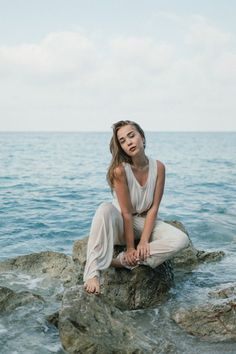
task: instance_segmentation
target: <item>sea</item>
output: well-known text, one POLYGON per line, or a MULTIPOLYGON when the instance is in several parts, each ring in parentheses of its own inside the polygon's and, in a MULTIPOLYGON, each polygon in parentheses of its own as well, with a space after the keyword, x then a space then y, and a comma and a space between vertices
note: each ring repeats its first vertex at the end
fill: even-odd
MULTIPOLYGON (((236 353, 236 344, 231 342, 213 342, 196 338, 178 327, 171 317, 174 311, 182 307, 192 307, 206 303, 208 299, 208 291, 236 283, 236 132, 147 132, 146 154, 163 162, 166 167, 166 178, 165 189, 158 216, 164 220, 177 220, 183 223, 188 232, 195 247, 207 251, 225 251, 225 257, 220 261, 212 263, 204 263, 178 277, 167 301, 155 309, 135 313, 137 324, 148 336, 159 338, 161 343, 169 343, 178 349, 179 353, 194 354, 200 353, 209 354, 236 353)), ((106 172, 111 156, 109 150, 110 132, 46 132, 5 132, 0 134, 0 261, 26 254, 49 250, 61 252, 71 255, 74 242, 88 235, 92 219, 96 209, 101 202, 112 200, 112 195, 106 180, 106 172)), ((23 306, 12 312, 0 315, 0 354, 35 354, 64 353, 57 330, 48 324, 45 317, 59 308, 58 293, 63 291, 59 283, 52 284, 42 278, 34 278, 27 274, 9 273, 0 273, 0 286, 6 286, 16 291, 28 290, 41 295, 47 300, 47 304, 23 306)), ((171 352, 168 347, 163 353, 171 352)))

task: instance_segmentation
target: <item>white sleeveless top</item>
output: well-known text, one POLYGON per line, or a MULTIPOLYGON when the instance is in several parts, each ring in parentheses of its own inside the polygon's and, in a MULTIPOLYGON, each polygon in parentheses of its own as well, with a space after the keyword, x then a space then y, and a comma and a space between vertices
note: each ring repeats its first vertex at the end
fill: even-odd
MULTIPOLYGON (((147 181, 145 185, 141 186, 135 176, 129 163, 123 163, 125 171, 128 184, 129 191, 130 193, 131 203, 133 207, 133 213, 137 213, 140 214, 148 210, 152 206, 155 189, 157 176, 157 161, 151 158, 148 158, 149 162, 149 168, 147 181)), ((115 191, 114 192, 114 198, 113 203, 120 211, 120 208, 115 191)))

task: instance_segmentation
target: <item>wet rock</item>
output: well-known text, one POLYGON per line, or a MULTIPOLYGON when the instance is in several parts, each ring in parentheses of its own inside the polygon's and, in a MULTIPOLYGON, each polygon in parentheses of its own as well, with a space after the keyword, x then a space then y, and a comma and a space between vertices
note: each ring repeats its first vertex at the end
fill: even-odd
POLYGON ((181 309, 176 312, 173 316, 174 321, 182 328, 190 334, 196 336, 200 337, 204 339, 215 341, 236 340, 236 301, 227 301, 229 300, 216 304, 210 304, 199 306, 195 308, 189 309, 181 309))
POLYGON ((48 322, 58 328, 59 316, 59 312, 57 312, 59 311, 55 312, 52 314, 48 315, 46 319, 47 319, 48 322))
POLYGON ((75 264, 70 256, 61 253, 55 252, 51 252, 47 251, 45 252, 36 253, 22 256, 0 262, 0 272, 10 271, 14 271, 39 275, 44 274, 51 276, 51 277, 60 278, 65 286, 69 286, 77 282, 77 270, 75 264))
POLYGON ((154 342, 141 333, 139 329, 134 324, 131 317, 126 313, 122 312, 114 307, 112 305, 104 295, 97 296, 86 294, 81 285, 73 288, 66 290, 63 297, 62 307, 59 313, 58 327, 61 340, 63 346, 67 352, 72 354, 79 353, 101 353, 105 354, 116 353, 124 354, 133 353, 158 353, 158 351, 154 351, 156 346, 154 342))
POLYGON ((85 265, 86 261, 86 257, 87 247, 88 237, 84 237, 83 239, 80 239, 74 242, 73 247, 72 254, 72 258, 78 270, 78 283, 82 283, 83 281, 83 272, 85 265))
POLYGON ((44 302, 44 299, 40 296, 32 293, 28 291, 16 292, 8 288, 4 287, 0 287, 0 313, 8 312, 13 310, 17 308, 36 301, 37 302, 44 302))
POLYGON ((210 298, 221 299, 228 299, 230 298, 236 300, 236 284, 231 284, 231 285, 223 287, 220 288, 209 292, 208 295, 210 298))
POLYGON ((117 269, 111 268, 103 272, 101 279, 101 287, 103 295, 115 306, 122 310, 126 310, 141 309, 155 307, 166 299, 168 291, 173 284, 173 276, 172 267, 170 262, 166 262, 154 269, 144 266, 140 266, 132 270, 132 271, 124 269, 117 269))

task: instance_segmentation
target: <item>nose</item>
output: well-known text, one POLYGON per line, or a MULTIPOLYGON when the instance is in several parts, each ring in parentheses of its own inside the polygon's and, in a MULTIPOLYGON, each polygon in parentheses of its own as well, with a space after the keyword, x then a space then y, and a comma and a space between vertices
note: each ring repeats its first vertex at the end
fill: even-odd
POLYGON ((132 144, 131 138, 130 140, 128 137, 127 142, 127 144, 128 146, 132 144))

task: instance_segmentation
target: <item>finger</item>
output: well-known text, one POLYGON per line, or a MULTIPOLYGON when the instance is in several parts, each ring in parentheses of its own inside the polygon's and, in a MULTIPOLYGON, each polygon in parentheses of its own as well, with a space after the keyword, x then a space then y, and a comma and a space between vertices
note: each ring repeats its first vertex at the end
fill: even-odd
POLYGON ((132 255, 129 260, 130 265, 134 265, 135 261, 135 259, 133 255, 132 255))
POLYGON ((136 261, 137 263, 136 258, 136 257, 133 256, 131 260, 131 265, 136 265, 136 261))
POLYGON ((149 257, 150 254, 149 249, 146 249, 145 252, 145 260, 148 256, 149 257))
POLYGON ((140 256, 141 260, 144 260, 144 251, 142 249, 141 252, 140 256))
POLYGON ((130 256, 126 256, 126 259, 125 260, 128 265, 132 265, 132 258, 131 260, 130 256))

